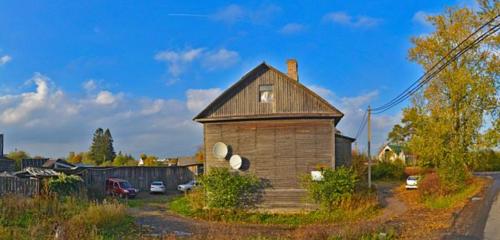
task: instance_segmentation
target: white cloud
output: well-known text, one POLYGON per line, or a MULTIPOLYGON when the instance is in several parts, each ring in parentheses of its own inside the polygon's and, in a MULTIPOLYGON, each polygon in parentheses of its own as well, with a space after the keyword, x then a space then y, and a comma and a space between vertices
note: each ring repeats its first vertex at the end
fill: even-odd
POLYGON ((280 33, 285 34, 294 34, 302 32, 305 30, 305 26, 303 24, 295 23, 289 23, 285 25, 279 30, 280 33))
POLYGON ((248 9, 236 4, 231 4, 220 9, 210 16, 211 20, 223 22, 227 24, 233 24, 237 22, 248 22, 254 24, 260 24, 267 23, 281 11, 280 7, 272 4, 268 4, 258 7, 254 9, 248 9))
POLYGON ((115 149, 136 155, 144 152, 162 157, 192 154, 203 139, 200 125, 191 120, 194 115, 188 108, 187 102, 171 99, 155 98, 139 98, 109 91, 102 91, 95 95, 89 92, 84 95, 68 95, 54 85, 48 77, 36 73, 30 82, 37 88, 14 95, 0 95, 0 128, 6 135, 6 151, 10 151, 16 148, 26 150, 33 155, 41 155, 51 157, 63 157, 70 151, 88 151, 93 132, 99 127, 111 129, 115 142, 115 149))
POLYGON ((104 105, 108 105, 115 104, 118 100, 120 97, 121 96, 117 96, 112 93, 108 91, 100 91, 97 95, 95 101, 97 104, 104 105))
POLYGON ((223 92, 220 88, 212 88, 210 89, 191 89, 187 90, 186 94, 187 98, 187 108, 192 112, 197 113, 201 111, 211 102, 218 96, 223 92))
POLYGON ((229 67, 234 65, 238 62, 240 57, 238 52, 229 50, 223 48, 213 52, 208 52, 204 57, 204 59, 203 66, 207 69, 211 70, 228 68, 229 67))
POLYGON ((0 57, 0 66, 4 65, 11 61, 12 59, 12 57, 8 55, 3 55, 5 56, 0 57))
POLYGON ((187 64, 191 63, 193 61, 200 56, 204 49, 205 48, 197 48, 195 49, 187 49, 183 51, 166 50, 157 53, 154 58, 159 61, 163 61, 167 63, 168 72, 173 76, 177 77, 182 74, 187 64))
POLYGON ((243 19, 246 15, 246 14, 242 7, 238 5, 234 4, 225 7, 219 10, 214 14, 213 14, 212 18, 217 21, 220 21, 228 23, 233 23, 243 19))
POLYGON ((90 91, 95 90, 97 87, 97 82, 95 80, 91 79, 86 81, 82 84, 82 85, 85 90, 90 91))
POLYGON ((427 18, 432 15, 434 14, 432 13, 431 13, 423 11, 417 11, 414 15, 412 19, 413 22, 417 23, 426 27, 432 27, 432 25, 431 23, 427 21, 427 18))
POLYGON ((214 70, 227 68, 232 66, 239 62, 240 57, 238 52, 222 48, 215 50, 208 50, 205 48, 199 48, 191 49, 192 48, 184 50, 167 50, 159 52, 154 56, 157 61, 162 61, 167 63, 167 69, 170 77, 166 84, 171 85, 179 81, 180 76, 188 69, 190 65, 196 63, 200 64, 203 69, 208 70, 214 70))
POLYGON ((383 21, 380 19, 367 16, 352 16, 344 12, 332 12, 327 14, 323 17, 323 21, 353 27, 373 27, 378 25, 383 21))
MULTIPOLYGON (((337 126, 337 127, 343 134, 354 138, 359 129, 366 110, 367 106, 379 96, 379 91, 372 91, 356 96, 344 97, 340 97, 330 90, 321 86, 313 85, 309 88, 328 101, 334 106, 344 113, 344 116, 337 126)), ((394 125, 400 121, 401 117, 401 112, 393 114, 372 115, 372 153, 374 153, 379 147, 385 143, 387 135, 394 125)), ((357 141, 360 147, 366 149, 366 130, 366 126, 358 138, 357 141)))

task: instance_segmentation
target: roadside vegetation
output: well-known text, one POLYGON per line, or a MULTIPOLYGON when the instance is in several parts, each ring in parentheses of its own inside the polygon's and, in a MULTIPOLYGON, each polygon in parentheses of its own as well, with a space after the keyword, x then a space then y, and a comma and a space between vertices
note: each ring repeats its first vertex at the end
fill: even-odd
POLYGON ((201 185, 188 194, 174 199, 168 203, 168 208, 172 211, 181 215, 212 221, 240 223, 267 224, 271 225, 278 224, 293 226, 322 223, 328 223, 357 220, 362 218, 366 219, 377 215, 379 209, 376 194, 363 187, 358 181, 358 177, 352 169, 342 168, 335 171, 328 169, 323 170, 324 181, 312 181, 311 176, 304 177, 303 183, 309 194, 309 200, 321 207, 316 210, 305 210, 301 212, 287 213, 272 213, 255 209, 255 206, 259 203, 261 191, 267 186, 251 174, 240 174, 236 172, 232 172, 225 168, 214 168, 207 175, 200 178, 201 185))
POLYGON ((0 239, 66 239, 70 240, 77 239, 135 239, 133 219, 126 214, 126 206, 114 200, 109 201, 105 200, 101 202, 89 200, 81 187, 81 179, 77 176, 69 176, 62 174, 58 177, 45 182, 43 194, 32 197, 27 197, 15 195, 5 195, 0 198, 0 239))

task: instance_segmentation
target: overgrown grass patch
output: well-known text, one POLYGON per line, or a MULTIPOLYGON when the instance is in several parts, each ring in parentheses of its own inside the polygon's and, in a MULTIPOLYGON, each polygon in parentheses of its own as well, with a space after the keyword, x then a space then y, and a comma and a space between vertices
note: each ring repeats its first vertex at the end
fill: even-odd
POLYGON ((194 209, 191 205, 189 200, 185 195, 172 200, 168 204, 169 210, 176 213, 184 216, 197 218, 212 221, 235 223, 266 224, 267 225, 279 225, 296 226, 312 224, 329 223, 334 223, 350 221, 361 219, 367 219, 375 216, 379 213, 379 209, 376 197, 362 200, 356 198, 356 203, 346 203, 328 212, 323 210, 307 211, 299 213, 272 213, 256 210, 234 209, 229 210, 217 209, 194 209))
POLYGON ((467 185, 461 190, 455 193, 450 194, 443 196, 434 196, 424 197, 423 201, 426 207, 433 209, 444 209, 453 207, 458 204, 467 202, 466 201, 470 198, 479 193, 486 183, 485 179, 478 178, 474 178, 471 184, 467 185))

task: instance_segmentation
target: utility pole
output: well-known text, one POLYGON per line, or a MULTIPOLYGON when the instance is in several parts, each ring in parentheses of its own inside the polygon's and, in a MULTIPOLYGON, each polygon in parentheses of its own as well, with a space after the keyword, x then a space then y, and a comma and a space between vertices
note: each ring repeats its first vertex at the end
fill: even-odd
POLYGON ((371 189, 371 149, 371 108, 372 107, 368 106, 367 122, 368 128, 367 126, 368 132, 367 137, 368 141, 367 145, 368 155, 368 187, 371 189))

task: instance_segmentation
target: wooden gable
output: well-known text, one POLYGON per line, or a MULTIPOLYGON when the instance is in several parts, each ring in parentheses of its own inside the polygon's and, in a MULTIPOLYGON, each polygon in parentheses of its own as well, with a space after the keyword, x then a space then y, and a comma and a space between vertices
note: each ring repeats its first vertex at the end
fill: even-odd
POLYGON ((335 120, 335 125, 342 118, 343 114, 325 100, 309 89, 297 81, 289 77, 285 74, 266 64, 262 63, 244 76, 237 82, 223 93, 194 118, 195 121, 202 122, 216 121, 256 119, 297 118, 329 118, 335 120), (273 99, 270 103, 264 103, 260 101, 260 92, 261 86, 269 86, 272 85, 273 99))

